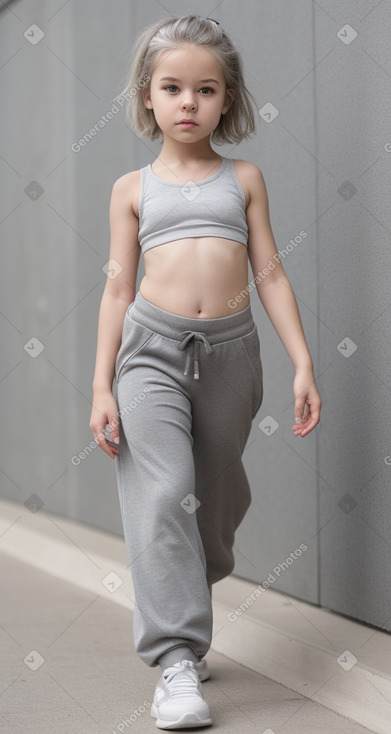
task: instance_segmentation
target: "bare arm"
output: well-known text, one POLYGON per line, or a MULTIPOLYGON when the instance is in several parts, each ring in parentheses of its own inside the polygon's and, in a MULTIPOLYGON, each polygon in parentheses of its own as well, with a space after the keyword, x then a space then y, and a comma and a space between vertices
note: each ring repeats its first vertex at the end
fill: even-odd
MULTIPOLYGON (((114 451, 102 436, 106 424, 111 422, 113 414, 117 412, 117 406, 112 391, 116 357, 120 346, 125 313, 129 305, 135 299, 137 273, 140 254, 138 240, 138 220, 133 211, 132 204, 131 188, 138 171, 119 178, 113 185, 110 206, 110 238, 109 271, 99 310, 97 345, 95 369, 93 380, 93 407, 91 415, 90 425, 99 446, 114 459, 114 451)), ((118 437, 119 431, 117 424, 111 431, 112 438, 118 437)))
POLYGON ((111 294, 105 289, 101 301, 99 312, 97 344, 95 371, 93 381, 93 389, 94 393, 103 392, 111 389, 114 373, 116 356, 120 347, 122 330, 123 323, 126 310, 132 299, 118 297, 111 294))
POLYGON ((247 209, 247 218, 249 229, 249 257, 259 297, 272 324, 283 344, 292 362, 296 372, 294 383, 295 407, 295 416, 302 419, 300 425, 292 426, 296 435, 304 436, 314 428, 319 421, 321 399, 315 383, 312 360, 304 333, 297 303, 293 290, 280 261, 270 223, 268 200, 265 182, 259 167, 249 163, 248 178, 250 193, 250 202, 247 209), (305 409, 310 409, 306 416, 305 409))

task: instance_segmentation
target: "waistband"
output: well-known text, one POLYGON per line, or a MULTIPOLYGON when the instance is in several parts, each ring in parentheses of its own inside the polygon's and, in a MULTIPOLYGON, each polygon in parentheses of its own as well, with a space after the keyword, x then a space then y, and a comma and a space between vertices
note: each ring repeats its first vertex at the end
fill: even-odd
POLYGON ((131 319, 162 335, 182 342, 186 332, 196 335, 201 334, 205 336, 210 344, 215 344, 242 336, 253 330, 255 324, 250 304, 242 310, 224 317, 203 319, 186 317, 164 310, 145 299, 139 290, 128 308, 127 313, 131 319))
POLYGON ((199 362, 200 343, 204 346, 206 354, 211 354, 213 350, 212 345, 237 338, 250 332, 255 328, 250 304, 244 309, 234 314, 218 318, 202 319, 186 317, 165 310, 147 301, 138 290, 134 301, 128 307, 127 316, 131 319, 159 334, 178 341, 178 349, 187 351, 186 365, 184 375, 188 374, 191 356, 189 348, 192 344, 193 358, 193 376, 197 381, 200 377, 199 362))

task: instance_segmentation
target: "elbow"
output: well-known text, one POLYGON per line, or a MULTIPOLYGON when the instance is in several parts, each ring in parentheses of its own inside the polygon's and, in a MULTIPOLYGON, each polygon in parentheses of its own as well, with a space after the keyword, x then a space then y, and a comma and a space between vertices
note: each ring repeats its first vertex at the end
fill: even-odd
POLYGON ((103 294, 103 298, 112 299, 119 301, 125 301, 129 304, 133 302, 135 298, 136 292, 136 287, 125 286, 116 284, 108 278, 103 294))

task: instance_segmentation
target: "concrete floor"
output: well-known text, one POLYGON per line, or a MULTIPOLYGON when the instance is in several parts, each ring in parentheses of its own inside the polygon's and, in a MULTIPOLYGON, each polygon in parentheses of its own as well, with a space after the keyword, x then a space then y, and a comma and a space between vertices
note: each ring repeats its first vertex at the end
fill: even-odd
MULTIPOLYGON (((2 591, 0 618, 0 731, 4 734, 28 733, 41 734, 116 734, 132 730, 140 733, 158 731, 149 711, 160 668, 149 668, 140 660, 134 650, 132 631, 132 614, 127 609, 4 554, 0 558, 0 580, 2 591)), ((209 704, 213 723, 211 727, 189 731, 223 731, 228 734, 365 734, 370 730, 227 658, 211 649, 206 655, 212 678, 202 684, 204 696, 209 704)))

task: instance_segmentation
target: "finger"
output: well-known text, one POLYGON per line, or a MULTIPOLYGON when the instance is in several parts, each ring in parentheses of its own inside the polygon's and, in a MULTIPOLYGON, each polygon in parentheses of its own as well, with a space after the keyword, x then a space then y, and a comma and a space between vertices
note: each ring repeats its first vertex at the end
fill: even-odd
MULTIPOLYGON (((310 405, 308 414, 306 416, 304 423, 308 423, 308 425, 311 425, 311 430, 319 422, 320 416, 320 410, 316 407, 314 405, 310 405)), ((306 424, 305 428, 309 427, 306 424)))
POLYGON ((106 437, 109 442, 117 444, 117 448, 120 441, 119 432, 119 428, 120 427, 116 426, 112 428, 110 428, 110 440, 106 437))
POLYGON ((302 420, 300 424, 292 426, 293 431, 295 435, 304 435, 310 431, 316 424, 313 420, 311 416, 308 414, 304 420, 302 420))
POLYGON ((104 430, 105 429, 100 426, 95 426, 95 430, 93 432, 95 441, 99 447, 102 447, 103 442, 105 441, 105 434, 104 430))
POLYGON ((115 414, 114 416, 111 416, 107 425, 109 432, 109 436, 105 436, 109 441, 119 444, 119 422, 115 414))
POLYGON ((308 425, 304 427, 302 432, 301 435, 303 437, 305 436, 312 431, 315 426, 317 425, 318 421, 312 418, 308 425))
POLYGON ((114 447, 110 445, 110 443, 106 441, 108 448, 109 449, 105 452, 110 456, 110 458, 114 459, 116 457, 114 456, 119 456, 119 448, 114 447))
POLYGON ((105 453, 111 458, 114 459, 116 455, 119 455, 119 449, 113 446, 112 447, 110 443, 111 442, 106 439, 102 442, 100 446, 105 453))
POLYGON ((295 407, 295 424, 297 425, 302 423, 303 421, 303 410, 304 409, 295 407))
POLYGON ((303 404, 299 405, 295 404, 295 424, 298 425, 303 423, 306 418, 304 410, 304 406, 303 404))
POLYGON ((119 450, 115 448, 110 446, 105 435, 104 430, 100 430, 97 434, 94 434, 94 439, 99 448, 105 452, 109 457, 113 459, 117 455, 119 454, 119 450))
POLYGON ((118 454, 119 452, 119 438, 118 436, 116 441, 115 438, 112 442, 110 439, 106 438, 106 442, 115 453, 118 454))
POLYGON ((298 424, 300 425, 294 425, 292 426, 292 430, 295 435, 299 435, 302 431, 304 427, 302 424, 298 424))

